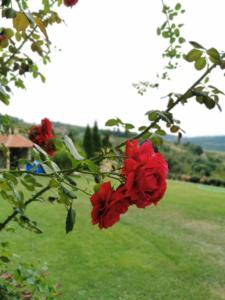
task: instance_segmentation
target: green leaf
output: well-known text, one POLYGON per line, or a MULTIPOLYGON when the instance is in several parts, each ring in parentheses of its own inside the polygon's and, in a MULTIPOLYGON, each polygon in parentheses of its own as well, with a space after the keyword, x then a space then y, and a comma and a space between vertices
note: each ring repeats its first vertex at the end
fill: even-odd
POLYGON ((164 31, 163 33, 162 31, 162 36, 165 38, 169 38, 170 37, 170 33, 168 31, 164 31))
POLYGON ((206 64, 206 59, 202 57, 201 56, 198 60, 197 59, 195 63, 195 67, 197 70, 201 70, 205 68, 206 64))
POLYGON ((205 97, 204 100, 205 106, 209 109, 213 109, 214 108, 216 104, 214 100, 213 99, 209 97, 205 97))
POLYGON ((7 8, 2 11, 2 16, 8 18, 8 19, 13 18, 17 17, 16 16, 16 11, 14 9, 10 8, 7 8))
POLYGON ((158 114, 157 111, 153 110, 154 111, 150 111, 146 114, 148 114, 148 118, 150 121, 154 121, 158 118, 158 114))
POLYGON ((161 137, 157 136, 153 136, 152 138, 151 136, 151 140, 153 144, 153 145, 157 146, 161 146, 163 143, 163 141, 161 137))
POLYGON ((188 62, 190 62, 197 61, 202 55, 203 53, 204 52, 198 49, 193 49, 187 53, 184 57, 188 62))
POLYGON ((186 41, 185 38, 181 37, 180 36, 178 40, 180 44, 184 43, 186 41))
POLYGON ((165 136, 166 134, 167 133, 163 130, 161 129, 157 129, 159 130, 156 130, 155 134, 162 136, 165 136))
POLYGON ((5 178, 10 181, 15 185, 17 185, 18 181, 16 177, 16 176, 9 172, 6 172, 3 174, 4 178, 5 178))
POLYGON ((11 0, 2 0, 2 6, 9 6, 11 2, 11 0))
POLYGON ((107 122, 105 124, 105 126, 115 126, 120 124, 118 123, 120 123, 118 119, 111 119, 107 120, 107 122))
POLYGON ((176 133, 180 128, 178 126, 174 125, 170 128, 171 133, 176 133))
POLYGON ((75 211, 71 206, 68 210, 66 220, 66 233, 68 233, 72 231, 73 230, 76 219, 76 213, 75 211))
POLYGON ((125 128, 126 130, 130 130, 134 128, 134 125, 129 123, 125 123, 125 128))
POLYGON ((71 190, 70 190, 66 187, 64 186, 66 185, 61 184, 60 186, 61 190, 65 196, 71 199, 76 199, 77 197, 75 193, 71 190))
POLYGON ((14 35, 14 31, 10 28, 8 28, 4 30, 4 32, 7 37, 8 38, 12 38, 14 35))
POLYGON ((53 188, 55 188, 59 186, 59 182, 54 178, 52 178, 49 183, 49 186, 53 188))
POLYGON ((99 169, 95 163, 91 160, 85 159, 87 160, 83 161, 83 165, 87 167, 88 167, 89 171, 94 172, 92 173, 97 173, 97 174, 99 173, 99 169))
POLYGON ((0 256, 0 260, 5 263, 9 263, 10 261, 10 259, 6 256, 0 256))
POLYGON ((138 131, 143 131, 148 127, 146 126, 140 126, 138 129, 138 131))
POLYGON ((6 93, 0 83, 0 102, 1 100, 4 104, 8 105, 9 103, 9 95, 6 93))
POLYGON ((189 43, 195 48, 200 49, 205 49, 202 45, 194 41, 190 41, 189 43))
POLYGON ((28 19, 24 13, 20 12, 18 12, 16 16, 13 20, 13 27, 18 31, 25 31, 29 25, 30 24, 28 19))
POLYGON ((181 4, 179 3, 177 3, 175 7, 176 10, 180 10, 181 8, 181 4))
POLYGON ((211 48, 207 50, 207 54, 209 55, 209 59, 212 60, 210 61, 216 64, 220 64, 221 62, 220 54, 219 54, 218 50, 214 48, 211 48))
POLYGON ((46 38, 48 41, 48 36, 45 25, 41 19, 37 17, 34 18, 36 24, 39 28, 46 38))
POLYGON ((73 143, 72 139, 70 137, 66 136, 64 138, 64 142, 67 148, 75 159, 79 161, 84 160, 84 156, 83 158, 78 152, 76 148, 73 143))

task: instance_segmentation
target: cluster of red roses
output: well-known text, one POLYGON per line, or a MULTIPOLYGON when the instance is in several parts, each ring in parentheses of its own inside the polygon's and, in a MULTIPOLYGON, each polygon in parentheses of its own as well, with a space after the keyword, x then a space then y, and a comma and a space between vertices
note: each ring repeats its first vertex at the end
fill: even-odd
POLYGON ((168 171, 168 167, 167 163, 161 154, 155 152, 150 141, 146 141, 142 145, 138 146, 138 140, 131 141, 127 141, 126 146, 124 164, 122 170, 122 175, 125 183, 114 190, 113 189, 110 182, 106 182, 101 185, 99 191, 92 195, 90 199, 93 207, 92 212, 92 224, 98 224, 99 228, 107 228, 119 221, 120 215, 126 212, 129 206, 134 204, 139 208, 144 208, 152 204, 156 205, 158 201, 162 198, 166 190, 166 180, 168 171))
POLYGON ((77 4, 78 0, 64 0, 64 5, 70 7, 75 6, 73 5, 77 4))
POLYGON ((29 135, 30 140, 34 142, 34 143, 38 145, 44 150, 51 156, 53 156, 55 152, 55 148, 54 144, 52 140, 54 137, 54 135, 52 129, 52 124, 50 120, 46 118, 45 118, 41 120, 41 125, 37 126, 33 126, 30 128, 29 135))

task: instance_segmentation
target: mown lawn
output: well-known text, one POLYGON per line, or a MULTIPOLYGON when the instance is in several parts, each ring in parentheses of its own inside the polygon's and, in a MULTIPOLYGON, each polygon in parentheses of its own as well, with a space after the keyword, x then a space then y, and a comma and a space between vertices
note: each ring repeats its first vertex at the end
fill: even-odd
MULTIPOLYGON (((70 235, 65 235, 64 226, 66 212, 62 206, 49 204, 34 204, 29 209, 29 215, 38 221, 45 234, 37 235, 18 228, 15 234, 6 232, 0 233, 1 241, 10 239, 16 253, 31 260, 38 260, 47 261, 53 280, 61 283, 63 287, 63 299, 68 300, 159 300, 163 299, 168 300, 195 300, 225 299, 225 189, 207 188, 188 183, 170 182, 166 196, 157 207, 150 207, 146 209, 139 209, 132 207, 127 214, 123 216, 120 222, 112 228, 107 230, 100 230, 90 222, 90 204, 88 198, 81 195, 76 201, 77 215, 77 223, 74 231, 70 235)), ((0 218, 4 214, 0 211, 0 218)))

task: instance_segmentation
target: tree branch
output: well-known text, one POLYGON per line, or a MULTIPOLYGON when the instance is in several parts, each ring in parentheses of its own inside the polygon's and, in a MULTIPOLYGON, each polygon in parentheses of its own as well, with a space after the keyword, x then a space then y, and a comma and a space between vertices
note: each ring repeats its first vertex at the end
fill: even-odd
MULTIPOLYGON (((170 112, 174 107, 187 97, 188 94, 204 79, 217 65, 218 64, 213 64, 211 67, 206 70, 203 74, 192 86, 188 88, 186 92, 179 97, 178 98, 169 108, 167 108, 166 112, 170 112)), ((150 124, 146 129, 139 134, 132 138, 131 139, 131 140, 138 139, 140 138, 152 128, 160 121, 160 117, 158 117, 155 121, 150 124)), ((122 142, 122 143, 116 146, 115 148, 118 149, 125 145, 125 142, 122 142)))

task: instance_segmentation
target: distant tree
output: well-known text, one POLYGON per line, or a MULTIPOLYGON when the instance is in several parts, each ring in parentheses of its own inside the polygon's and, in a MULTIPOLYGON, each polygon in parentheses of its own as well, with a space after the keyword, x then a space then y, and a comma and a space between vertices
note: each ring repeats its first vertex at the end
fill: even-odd
POLYGON ((97 152, 101 150, 101 138, 98 127, 97 122, 95 121, 92 133, 93 149, 94 152, 97 152))
POLYGON ((109 139, 110 139, 109 133, 106 133, 102 139, 102 146, 105 148, 113 146, 112 145, 109 139))
POLYGON ((190 144, 189 147, 190 151, 194 154, 199 155, 203 154, 204 152, 201 146, 200 145, 190 144))
POLYGON ((7 115, 1 115, 0 118, 0 132, 3 134, 13 134, 14 132, 15 127, 13 122, 9 116, 7 115))
POLYGON ((94 151, 93 150, 93 143, 91 130, 89 125, 88 124, 85 130, 83 141, 83 147, 86 153, 88 158, 92 156, 94 151))

